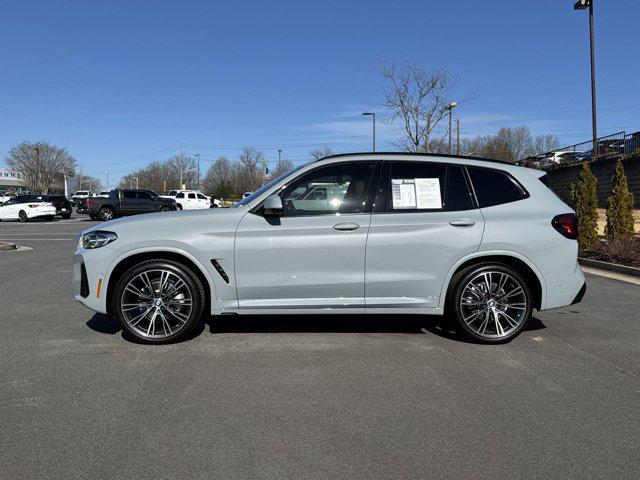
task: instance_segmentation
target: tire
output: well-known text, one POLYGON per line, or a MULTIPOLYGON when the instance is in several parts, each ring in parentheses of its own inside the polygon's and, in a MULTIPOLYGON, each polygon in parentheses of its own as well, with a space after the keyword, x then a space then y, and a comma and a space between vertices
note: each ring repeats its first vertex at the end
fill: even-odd
POLYGON ((166 212, 170 211, 170 208, 166 206, 162 206, 164 207, 160 207, 159 211, 162 212, 166 212))
POLYGON ((520 334, 531 318, 533 299, 530 286, 526 280, 518 271, 507 265, 499 263, 485 263, 471 266, 455 274, 452 279, 447 302, 447 310, 456 329, 467 338, 478 343, 495 344, 508 342, 520 334))
POLYGON ((200 322, 205 301, 204 288, 197 276, 188 268, 176 261, 158 259, 146 261, 131 268, 119 279, 114 290, 112 308, 116 318, 123 330, 140 342, 158 344, 170 343, 186 338, 200 322), (161 297, 158 290, 164 291, 165 296, 161 297), (165 285, 160 289, 161 282, 165 285))
POLYGON ((24 210, 20 210, 18 217, 20 222, 25 223, 29 221, 29 219, 25 211, 24 210))
POLYGON ((65 214, 63 214, 62 217, 64 219, 69 219, 71 218, 71 214, 69 213, 65 214))
POLYGON ((177 204, 177 206, 176 204, 177 210, 183 210, 183 208, 181 204, 177 204))
POLYGON ((94 220, 95 221, 99 220, 99 217, 97 215, 91 214, 89 216, 90 220, 94 220))
POLYGON ((115 218, 114 210, 108 207, 104 207, 99 211, 98 215, 99 219, 103 221, 107 221, 111 220, 115 218))
POLYGON ((56 216, 50 215, 43 218, 45 219, 43 220, 48 221, 53 221, 55 217, 56 216))

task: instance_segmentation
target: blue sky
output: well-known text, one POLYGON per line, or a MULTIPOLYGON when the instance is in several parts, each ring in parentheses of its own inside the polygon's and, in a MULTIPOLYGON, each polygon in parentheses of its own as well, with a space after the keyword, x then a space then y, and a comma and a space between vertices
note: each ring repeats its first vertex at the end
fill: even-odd
MULTIPOLYGON (((19 141, 43 139, 67 148, 88 173, 109 170, 112 181, 129 170, 176 153, 181 142, 186 154, 200 153, 205 169, 219 154, 235 158, 241 145, 254 145, 274 160, 280 147, 296 163, 307 159, 310 148, 327 144, 337 152, 368 150, 370 122, 359 114, 383 100, 383 81, 375 70, 379 62, 416 62, 427 68, 447 68, 456 75, 458 95, 476 97, 458 110, 464 135, 489 133, 504 125, 527 125, 535 132, 556 133, 566 144, 590 138, 590 113, 587 14, 572 11, 573 0, 339 1, 303 2, 295 1, 146 1, 3 1, 0 19, 0 158, 19 141)), ((640 6, 637 0, 610 0, 596 3, 596 39, 599 121, 601 134, 622 130, 640 130, 640 62, 636 61, 638 45, 637 28, 640 6)), ((398 136, 379 123, 378 149, 389 149, 398 136)))

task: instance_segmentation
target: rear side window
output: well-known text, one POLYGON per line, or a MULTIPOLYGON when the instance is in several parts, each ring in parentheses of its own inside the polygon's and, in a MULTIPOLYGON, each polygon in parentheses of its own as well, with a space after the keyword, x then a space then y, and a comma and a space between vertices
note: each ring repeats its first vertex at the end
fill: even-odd
POLYGON ((176 194, 176 198, 181 199, 185 198, 185 197, 184 193, 181 192, 176 194))
POLYGON ((508 173, 497 170, 475 167, 467 167, 471 178, 478 202, 480 208, 482 208, 514 202, 528 197, 528 193, 508 173))
POLYGON ((196 199, 196 195, 193 193, 189 193, 188 196, 189 199, 196 199))
POLYGON ((463 170, 459 165, 451 165, 428 162, 394 162, 386 165, 382 181, 384 185, 377 194, 375 204, 375 211, 384 211, 394 213, 402 213, 426 211, 454 211, 469 210, 474 208, 472 199, 463 170), (386 200, 381 200, 386 195, 386 200), (387 205, 382 208, 382 204, 387 205))

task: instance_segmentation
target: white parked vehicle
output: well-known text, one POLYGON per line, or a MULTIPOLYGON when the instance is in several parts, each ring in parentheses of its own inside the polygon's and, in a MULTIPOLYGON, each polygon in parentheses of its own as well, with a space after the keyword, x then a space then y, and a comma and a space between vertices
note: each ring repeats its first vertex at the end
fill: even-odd
POLYGON ((95 197, 102 198, 110 198, 110 191, 102 191, 95 195, 95 197))
POLYGON ((91 191, 81 190, 80 191, 76 191, 71 197, 70 199, 72 203, 76 203, 80 200, 86 199, 91 197, 91 191))
POLYGON ((0 195, 0 203, 3 203, 11 199, 13 197, 8 193, 4 193, 0 195))
POLYGON ((53 220, 57 212, 56 208, 50 201, 44 201, 36 195, 20 195, 3 203, 0 207, 0 221, 9 221, 16 220, 22 222, 26 222, 32 219, 41 218, 39 219, 53 220))
POLYGON ((191 190, 171 190, 168 195, 160 197, 174 199, 178 210, 183 210, 206 209, 210 208, 211 201, 209 197, 197 191, 191 190))
POLYGON ((534 310, 552 309, 580 302, 586 290, 585 278, 577 261, 577 221, 574 212, 547 187, 545 171, 476 158, 429 154, 380 153, 333 155, 284 174, 238 203, 235 208, 146 215, 106 222, 82 232, 74 259, 74 297, 92 310, 114 315, 124 330, 143 342, 162 343, 184 337, 199 323, 206 305, 208 314, 308 314, 355 313, 447 315, 461 334, 477 342, 498 343, 514 339, 526 326, 534 310))

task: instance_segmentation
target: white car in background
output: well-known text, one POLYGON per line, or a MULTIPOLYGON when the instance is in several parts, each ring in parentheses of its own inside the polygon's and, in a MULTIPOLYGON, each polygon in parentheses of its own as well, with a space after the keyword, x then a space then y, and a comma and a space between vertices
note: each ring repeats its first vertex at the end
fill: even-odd
POLYGON ((171 190, 168 195, 160 197, 174 199, 178 210, 185 210, 206 209, 210 208, 211 202, 210 198, 200 192, 192 190, 171 190))
POLYGON ((0 204, 5 202, 11 199, 13 197, 8 193, 2 193, 4 194, 0 195, 0 204))
POLYGON ((110 198, 110 191, 102 191, 95 195, 95 197, 102 198, 110 198))
POLYGON ((57 212, 56 208, 50 201, 44 201, 36 195, 21 195, 3 203, 0 207, 0 221, 6 221, 17 220, 21 222, 26 222, 32 219, 40 218, 48 220, 53 220, 57 212))
POLYGON ((71 196, 70 201, 75 204, 76 204, 81 200, 92 197, 91 196, 91 192, 89 191, 77 191, 71 196))

